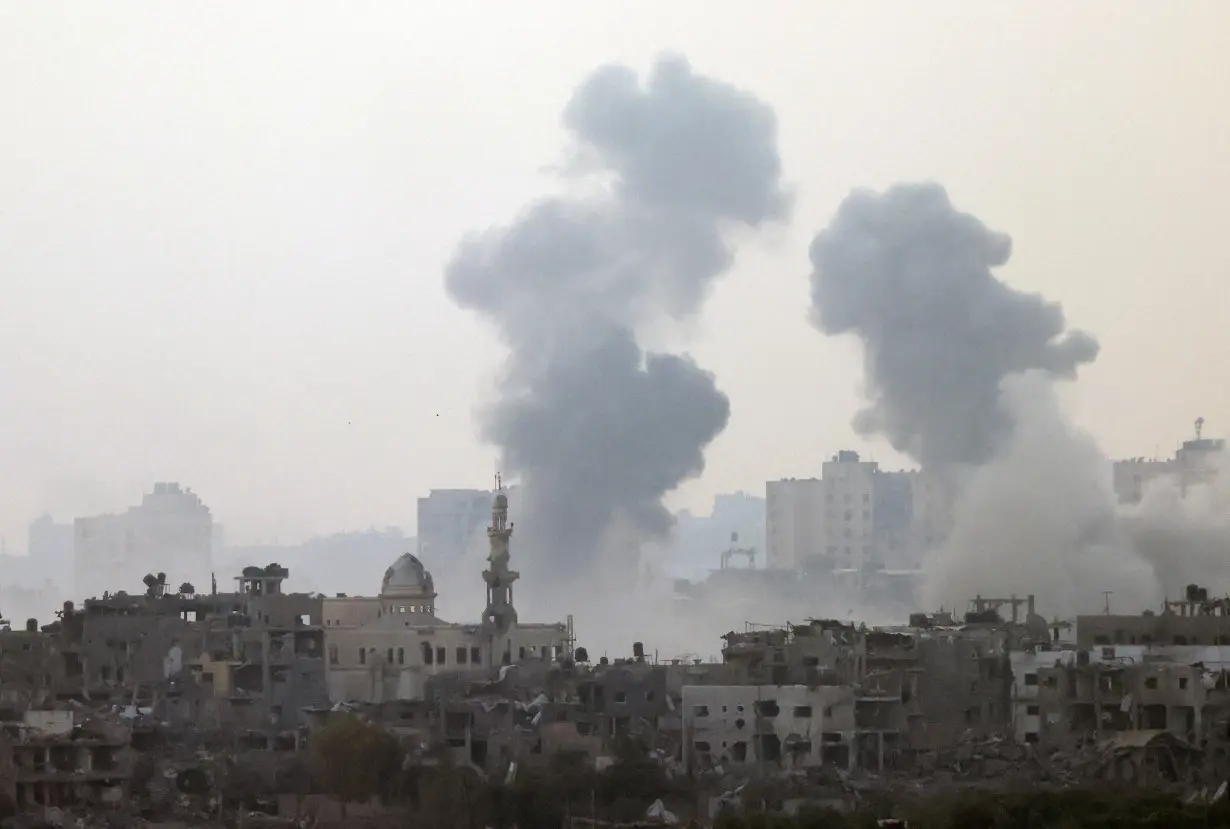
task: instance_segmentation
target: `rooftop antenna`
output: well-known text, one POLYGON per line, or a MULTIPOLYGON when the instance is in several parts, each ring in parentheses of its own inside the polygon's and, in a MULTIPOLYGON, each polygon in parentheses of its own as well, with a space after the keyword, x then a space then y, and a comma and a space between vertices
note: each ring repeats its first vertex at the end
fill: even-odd
POLYGON ((1102 592, 1104 596, 1104 615, 1110 615, 1110 606, 1109 599, 1114 591, 1104 590, 1102 592))
POLYGON ((1201 438, 1202 430, 1205 420, 1203 417, 1197 417, 1194 424, 1195 428, 1195 438, 1198 442, 1201 438))

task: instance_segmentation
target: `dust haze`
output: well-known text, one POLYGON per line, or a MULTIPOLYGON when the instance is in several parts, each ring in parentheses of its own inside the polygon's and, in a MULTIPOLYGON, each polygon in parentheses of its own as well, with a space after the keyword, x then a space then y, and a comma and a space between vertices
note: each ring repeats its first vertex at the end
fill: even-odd
POLYGON ((925 607, 957 606, 974 595, 1036 594, 1040 611, 1065 616, 1098 611, 1110 590, 1118 612, 1137 613, 1195 581, 1219 592, 1230 588, 1230 529, 1225 478, 1194 487, 1181 499, 1172 482, 1158 481, 1138 506, 1120 506, 1113 490, 1111 464, 1094 439, 1074 425, 1059 402, 1055 384, 1075 379, 1079 367, 1097 359, 1098 341, 1082 331, 1069 331, 1059 304, 1011 288, 992 273, 1009 260, 1011 239, 954 207, 941 185, 899 184, 882 193, 857 190, 843 202, 829 226, 816 237, 811 247, 813 322, 826 335, 854 334, 863 344, 867 404, 854 423, 860 432, 882 436, 955 490, 953 525, 947 539, 925 557, 920 599, 925 607))

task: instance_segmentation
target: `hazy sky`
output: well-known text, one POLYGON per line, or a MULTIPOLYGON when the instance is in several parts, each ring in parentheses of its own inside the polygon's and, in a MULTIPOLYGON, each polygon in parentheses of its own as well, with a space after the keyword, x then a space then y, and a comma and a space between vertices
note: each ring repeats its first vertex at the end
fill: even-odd
POLYGON ((556 187, 549 168, 563 160, 560 112, 572 89, 597 64, 618 60, 642 69, 663 49, 684 53, 698 71, 744 86, 777 109, 786 175, 799 194, 791 227, 748 243, 681 347, 690 350, 732 398, 731 426, 710 448, 706 475, 677 494, 673 504, 704 508, 714 491, 761 490, 767 478, 816 474, 822 456, 850 446, 897 465, 885 447, 857 441, 849 424, 860 400, 856 344, 830 341, 808 326, 808 243, 850 188, 935 178, 959 207, 1013 236, 1015 253, 1003 274, 1013 285, 1061 300, 1071 326, 1094 332, 1104 349, 1067 398, 1110 455, 1167 453, 1201 414, 1210 433, 1230 434, 1226 281, 1230 276, 1230 4, 1222 0, 997 3, 943 2, 523 2, 74 2, 0 0, 0 536, 23 548, 26 521, 46 508, 60 517, 123 509, 155 480, 178 480, 200 492, 234 540, 290 540, 315 532, 414 521, 414 499, 432 487, 488 485, 496 452, 476 442, 473 409, 486 396, 503 357, 489 328, 447 300, 441 271, 462 234, 510 219, 525 202, 556 187))

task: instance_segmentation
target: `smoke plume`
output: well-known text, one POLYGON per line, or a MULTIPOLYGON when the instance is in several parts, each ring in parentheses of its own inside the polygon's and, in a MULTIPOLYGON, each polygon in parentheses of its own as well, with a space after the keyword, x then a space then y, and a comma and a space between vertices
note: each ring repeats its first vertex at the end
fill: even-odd
POLYGON ((574 155, 565 176, 577 194, 537 201, 510 225, 469 238, 460 245, 446 272, 447 289, 458 304, 478 311, 495 324, 511 352, 508 370, 497 401, 480 417, 484 437, 502 448, 505 467, 525 484, 521 550, 544 557, 555 576, 575 576, 605 553, 627 572, 640 541, 667 533, 672 523, 661 496, 704 469, 703 449, 725 428, 730 404, 711 376, 686 357, 644 352, 637 337, 652 322, 691 315, 700 307, 711 285, 732 263, 729 231, 787 217, 792 200, 782 186, 774 112, 756 98, 731 86, 696 74, 680 57, 659 58, 644 84, 625 66, 599 68, 575 91, 562 116, 574 155), (617 524, 617 536, 631 541, 603 550, 617 524))
POLYGON ((1011 252, 1011 239, 989 229, 975 217, 955 210, 942 186, 929 184, 898 184, 882 194, 856 190, 843 201, 830 225, 814 239, 811 247, 813 323, 827 335, 853 333, 863 341, 868 405, 855 422, 861 434, 883 434, 896 449, 910 455, 927 467, 987 462, 1011 428, 1012 413, 999 403, 1003 378, 1032 369, 1063 377, 1073 376, 1078 365, 1094 360, 1099 349, 1095 339, 1081 332, 1066 333, 1062 309, 1037 295, 1017 292, 996 278, 990 269, 1006 264, 1011 252))
POLYGON ((1139 612, 1194 581, 1219 591, 1230 588, 1225 562, 1230 554, 1230 474, 1197 483, 1181 495, 1173 481, 1161 480, 1148 488, 1141 505, 1119 506, 1113 486, 1112 467, 1092 437, 1078 430, 1063 413, 1053 384, 1096 358, 1099 346, 1088 334, 1066 331, 1060 306, 1009 288, 991 272, 1008 261, 1011 240, 956 209, 938 184, 896 185, 883 194, 859 191, 845 199, 830 226, 816 237, 811 248, 814 323, 826 334, 854 333, 863 341, 868 407, 855 422, 862 433, 881 434, 955 489, 949 533, 924 559, 923 604, 932 607, 982 594, 1035 594, 1042 611, 1067 616, 1100 610, 1108 590, 1121 612, 1139 612))

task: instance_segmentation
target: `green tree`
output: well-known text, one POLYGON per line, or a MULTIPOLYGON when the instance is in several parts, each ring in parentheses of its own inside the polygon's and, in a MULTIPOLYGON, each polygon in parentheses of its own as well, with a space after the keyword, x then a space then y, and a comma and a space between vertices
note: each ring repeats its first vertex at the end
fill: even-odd
POLYGON ((347 803, 370 801, 374 797, 387 795, 387 784, 396 778, 401 759, 400 748, 396 739, 382 728, 359 717, 349 714, 332 718, 312 739, 311 746, 319 780, 326 790, 343 802, 343 810, 347 803))

